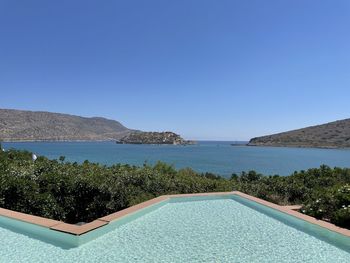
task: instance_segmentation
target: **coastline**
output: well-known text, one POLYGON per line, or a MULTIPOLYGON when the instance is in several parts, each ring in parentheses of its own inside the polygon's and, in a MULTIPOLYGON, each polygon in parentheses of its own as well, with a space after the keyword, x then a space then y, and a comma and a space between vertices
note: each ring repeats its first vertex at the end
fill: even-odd
POLYGON ((41 139, 37 140, 33 139, 35 140, 0 140, 0 142, 7 143, 13 143, 30 142, 115 142, 115 140, 114 139, 108 140, 67 140, 55 140, 47 139, 49 140, 41 139))
MULTIPOLYGON (((233 147, 254 147, 261 148, 265 147, 278 148, 284 148, 307 149, 313 149, 336 150, 350 150, 350 147, 323 146, 296 145, 261 145, 245 143, 239 144, 240 143, 235 144, 231 141, 205 140, 197 140, 192 144, 181 145, 183 144, 158 144, 136 143, 117 143, 115 144, 132 145, 167 145, 182 146, 195 145, 199 145, 203 142, 211 142, 226 143, 233 147)), ((36 139, 31 140, 0 140, 1 143, 32 143, 39 142, 37 143, 44 142, 50 143, 65 142, 73 142, 71 143, 78 142, 110 142, 114 143, 119 140, 112 139, 110 140, 72 140, 68 139, 66 140, 36 139)))
POLYGON ((268 147, 285 148, 301 148, 308 149, 306 148, 313 149, 340 149, 350 150, 350 147, 346 147, 328 146, 320 146, 302 145, 265 145, 249 144, 250 143, 246 144, 243 146, 254 147, 268 147))

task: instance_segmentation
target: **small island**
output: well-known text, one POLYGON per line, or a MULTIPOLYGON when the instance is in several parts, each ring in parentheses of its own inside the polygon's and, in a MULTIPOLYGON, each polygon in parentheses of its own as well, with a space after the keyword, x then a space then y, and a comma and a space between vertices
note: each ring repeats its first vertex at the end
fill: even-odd
POLYGON ((116 143, 121 144, 161 144, 182 145, 186 145, 195 144, 195 142, 193 141, 188 140, 184 140, 181 136, 175 133, 167 131, 168 132, 133 132, 125 136, 116 142, 116 143))

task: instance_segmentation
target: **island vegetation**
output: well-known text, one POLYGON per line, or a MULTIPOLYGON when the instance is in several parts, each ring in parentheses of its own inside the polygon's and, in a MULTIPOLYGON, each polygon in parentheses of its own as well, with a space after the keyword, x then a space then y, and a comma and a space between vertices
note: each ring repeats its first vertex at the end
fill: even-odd
POLYGON ((185 140, 179 135, 175 133, 169 131, 165 132, 143 132, 137 131, 128 134, 119 140, 118 139, 117 143, 128 144, 164 144, 183 145, 194 144, 195 142, 193 141, 185 140))
POLYGON ((301 212, 333 223, 342 227, 350 228, 350 169, 332 168, 324 165, 318 168, 295 172, 289 176, 264 176, 253 171, 234 174, 229 178, 225 178, 209 173, 200 174, 188 168, 177 170, 172 166, 161 162, 154 165, 145 164, 141 167, 118 164, 107 166, 86 161, 80 164, 75 162, 67 162, 63 156, 56 160, 50 160, 41 156, 34 161, 30 152, 11 149, 6 151, 0 151, 0 207, 63 221, 69 223, 88 222, 97 218, 164 194, 211 192, 238 190, 257 197, 282 205, 297 204, 303 204, 301 212))

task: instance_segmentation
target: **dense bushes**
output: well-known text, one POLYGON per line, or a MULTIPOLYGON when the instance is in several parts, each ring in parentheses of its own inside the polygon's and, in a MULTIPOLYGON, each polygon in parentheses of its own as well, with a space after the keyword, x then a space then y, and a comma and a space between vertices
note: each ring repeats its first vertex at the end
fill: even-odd
POLYGON ((50 160, 40 156, 36 161, 32 161, 31 152, 11 150, 0 153, 0 207, 60 220, 71 223, 82 221, 86 222, 163 194, 207 192, 216 191, 228 191, 232 188, 225 179, 219 177, 199 175, 190 169, 176 170, 171 166, 160 162, 154 166, 145 165, 141 167, 122 165, 104 166, 86 161, 81 164, 65 162, 63 157, 58 160, 50 160))
POLYGON ((281 205, 294 204, 303 204, 302 212, 321 219, 327 220, 341 226, 350 228, 350 169, 332 168, 325 166, 305 171, 296 172, 289 176, 264 176, 253 171, 243 173, 239 175, 233 174, 229 180, 210 173, 199 174, 188 168, 177 170, 171 166, 160 162, 153 166, 147 165, 140 167, 118 164, 110 166, 106 166, 86 161, 82 164, 65 162, 63 156, 57 160, 50 160, 40 156, 34 163, 30 152, 11 150, 5 152, 0 152, 0 207, 60 220, 70 223, 86 222, 160 195, 179 193, 188 193, 238 190, 281 205))
POLYGON ((306 171, 295 172, 289 176, 262 176, 253 171, 248 173, 244 173, 240 176, 235 175, 231 178, 236 182, 234 185, 235 189, 275 203, 283 205, 294 204, 303 204, 302 212, 320 219, 326 220, 343 227, 350 228, 350 169, 346 169, 336 168, 332 169, 327 166, 323 165, 317 169, 310 169, 306 171))
POLYGON ((330 221, 335 224, 340 226, 350 228, 350 184, 345 184, 347 185, 337 187, 333 187, 322 192, 317 193, 312 199, 305 202, 304 206, 301 211, 317 218, 326 220, 330 221))

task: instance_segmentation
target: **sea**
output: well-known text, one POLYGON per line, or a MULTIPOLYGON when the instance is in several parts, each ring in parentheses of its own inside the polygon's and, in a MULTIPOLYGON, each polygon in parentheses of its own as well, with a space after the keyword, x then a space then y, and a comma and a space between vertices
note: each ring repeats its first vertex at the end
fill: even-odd
POLYGON ((274 175, 276 174, 284 176, 289 175, 295 171, 305 170, 309 168, 316 168, 323 164, 333 167, 350 167, 350 149, 329 149, 307 148, 271 147, 261 147, 245 146, 243 142, 217 141, 199 141, 197 144, 184 146, 178 145, 143 145, 117 144, 113 142, 10 142, 2 143, 3 148, 7 149, 12 148, 29 150, 40 156, 41 155, 45 156, 51 159, 57 159, 61 156, 66 156, 66 161, 77 162, 81 163, 86 160, 103 164, 110 165, 118 163, 136 165, 140 166, 145 163, 153 165, 158 161, 162 161, 172 165, 177 169, 189 167, 200 173, 210 172, 225 177, 229 177, 234 173, 238 174, 244 171, 254 170, 265 175, 274 175))

